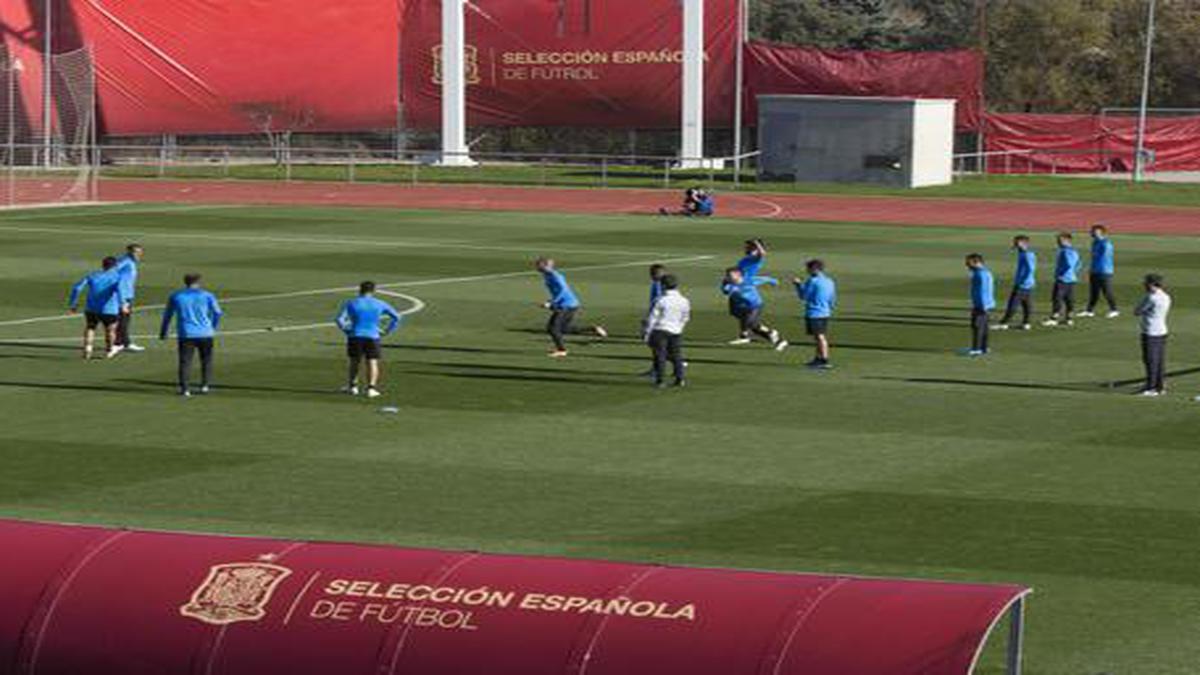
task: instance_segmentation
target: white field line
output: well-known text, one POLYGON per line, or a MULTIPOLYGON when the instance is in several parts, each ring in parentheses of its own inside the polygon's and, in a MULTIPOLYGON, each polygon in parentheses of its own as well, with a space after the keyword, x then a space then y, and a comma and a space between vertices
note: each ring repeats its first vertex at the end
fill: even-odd
MULTIPOLYGON (((221 331, 218 336, 223 337, 257 335, 268 333, 280 333, 304 331, 325 328, 331 329, 337 327, 333 320, 315 323, 287 325, 229 331, 221 331)), ((421 299, 411 295, 383 290, 378 293, 403 299, 410 303, 409 307, 397 312, 403 317, 423 311, 428 305, 421 299)), ((0 339, 0 343, 19 344, 63 342, 74 342, 79 340, 78 336, 71 337, 0 339)), ((157 334, 140 334, 132 336, 134 339, 151 340, 158 338, 157 334)))
MULTIPOLYGON (((174 239, 212 241, 223 241, 252 244, 258 243, 273 244, 305 244, 329 246, 364 246, 410 248, 441 248, 465 250, 531 253, 537 246, 505 246, 478 244, 455 240, 370 240, 350 238, 311 237, 302 235, 270 236, 167 232, 163 233, 108 230, 89 228, 64 228, 0 225, 0 232, 39 234, 59 234, 67 236, 87 235, 105 237, 137 238, 146 240, 163 239, 174 239)), ((677 255, 665 252, 582 248, 578 249, 547 247, 558 253, 589 255, 677 255)))
MULTIPOLYGON (((377 286, 386 294, 399 296, 403 295, 386 291, 393 288, 408 288, 444 284, 499 280, 536 275, 534 270, 514 272, 393 282, 377 286)), ((240 296, 222 299, 221 304, 281 299, 353 292, 359 290, 356 285, 268 294, 240 296)), ((703 255, 677 258, 656 259, 619 263, 563 268, 564 272, 580 272, 646 266, 656 263, 667 264, 682 264, 714 259, 713 255, 703 255)), ((46 316, 0 322, 0 327, 76 319, 79 315, 59 314, 46 316)), ((0 342, 42 342, 58 340, 62 338, 37 339, 33 338, 8 339, 0 338, 0 342)), ((134 307, 135 312, 162 310, 165 306, 160 304, 134 307)), ((254 329, 241 334, 268 332, 268 329, 254 329)), ((320 326, 325 324, 312 324, 295 330, 307 329, 320 326)), ((222 335, 233 335, 238 333, 229 332, 222 335)))

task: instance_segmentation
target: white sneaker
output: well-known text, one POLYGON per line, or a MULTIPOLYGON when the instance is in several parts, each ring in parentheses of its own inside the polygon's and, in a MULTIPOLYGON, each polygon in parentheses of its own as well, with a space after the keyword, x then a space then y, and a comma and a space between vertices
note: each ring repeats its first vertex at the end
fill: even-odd
POLYGON ((93 358, 94 351, 92 347, 88 347, 83 349, 83 359, 88 360, 93 358))
POLYGON ((382 392, 377 389, 373 387, 369 387, 366 391, 366 396, 369 398, 377 398, 382 396, 382 392))
POLYGON ((1070 319, 1067 319, 1063 325, 1067 326, 1068 327, 1073 327, 1074 325, 1074 321, 1070 319))
POLYGON ((982 356, 986 354, 986 352, 982 350, 973 349, 969 349, 966 353, 967 356, 972 357, 978 357, 982 356))
POLYGON ((993 330, 1000 331, 1008 331, 1011 327, 1007 324, 998 324, 992 328, 993 330))
POLYGON ((1144 390, 1137 395, 1144 397, 1157 397, 1161 396, 1161 392, 1154 390, 1144 390))
POLYGON ((1029 331, 1033 328, 1030 324, 1026 323, 1021 326, 1021 330, 1028 331, 1029 331))
POLYGON ((746 345, 751 343, 751 339, 744 337, 740 337, 735 339, 728 342, 729 345, 746 345))
POLYGON ((608 337, 609 333, 603 326, 598 325, 594 327, 594 331, 596 335, 603 339, 608 337))
POLYGON ((120 346, 114 346, 106 351, 105 356, 106 359, 111 359, 118 355, 124 349, 120 346))
POLYGON ((1040 325, 1047 327, 1056 327, 1060 325, 1057 319, 1050 318, 1042 321, 1040 325))
POLYGON ((1092 311, 1088 311, 1079 311, 1075 313, 1075 317, 1086 318, 1090 318, 1095 316, 1095 313, 1092 311))
POLYGON ((340 392, 353 396, 357 396, 360 392, 358 386, 354 385, 349 385, 342 388, 340 392))
POLYGON ((1116 318, 1121 315, 1120 311, 1116 310, 1112 310, 1106 313, 1105 318, 1110 319, 1116 318))
POLYGON ((123 349, 130 352, 135 353, 140 353, 146 351, 146 348, 137 344, 131 343, 124 346, 123 349))
POLYGON ((207 395, 211 393, 211 388, 207 385, 202 385, 199 390, 199 394, 203 395, 207 395))
POLYGON ((776 352, 782 352, 788 348, 789 344, 788 340, 780 339, 775 343, 774 348, 776 352))

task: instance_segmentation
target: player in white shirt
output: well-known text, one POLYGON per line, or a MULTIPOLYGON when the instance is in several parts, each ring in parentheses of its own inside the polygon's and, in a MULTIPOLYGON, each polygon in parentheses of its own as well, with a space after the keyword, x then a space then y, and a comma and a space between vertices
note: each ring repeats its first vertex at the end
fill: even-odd
POLYGON ((1139 395, 1151 397, 1162 396, 1165 392, 1165 367, 1166 343, 1169 332, 1167 322, 1173 299, 1163 288, 1163 277, 1157 274, 1147 274, 1144 280, 1146 294, 1135 310, 1135 315, 1139 318, 1141 335, 1142 357, 1146 373, 1146 385, 1139 395))
POLYGON ((673 275, 669 274, 662 277, 661 282, 663 293, 655 302, 647 318, 647 342, 653 354, 652 378, 655 386, 659 388, 664 387, 663 378, 667 361, 672 362, 675 386, 682 387, 686 385, 685 371, 686 367, 681 350, 683 332, 690 318, 690 301, 678 291, 678 279, 673 275))

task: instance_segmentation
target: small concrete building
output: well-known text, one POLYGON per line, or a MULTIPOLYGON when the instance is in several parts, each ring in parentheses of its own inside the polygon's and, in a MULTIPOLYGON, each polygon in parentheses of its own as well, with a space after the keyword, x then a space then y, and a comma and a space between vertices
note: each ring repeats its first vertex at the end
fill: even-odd
POLYGON ((758 120, 759 176, 761 180, 783 180, 805 182, 863 183, 912 188, 950 184, 953 179, 953 156, 955 125, 955 101, 938 99, 788 95, 764 95, 758 97, 758 120))

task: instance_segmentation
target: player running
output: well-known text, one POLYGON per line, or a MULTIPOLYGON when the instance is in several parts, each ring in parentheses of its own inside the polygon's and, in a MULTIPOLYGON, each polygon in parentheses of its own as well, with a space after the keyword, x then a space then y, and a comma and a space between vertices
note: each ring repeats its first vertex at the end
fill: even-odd
MULTIPOLYGON (((761 269, 765 263, 767 250, 765 244, 762 239, 755 238, 744 241, 744 255, 737 263, 737 269, 741 272, 743 279, 752 279, 758 276, 761 269)), ((751 343, 750 333, 742 329, 737 338, 728 343, 734 345, 742 345, 751 343)), ((735 309, 733 296, 731 295, 729 301, 729 313, 737 318, 738 314, 735 309)))
POLYGON ((1072 244, 1072 234, 1064 232, 1057 236, 1058 251, 1056 256, 1055 281, 1052 292, 1052 315, 1041 324, 1048 327, 1061 326, 1073 326, 1074 292, 1078 279, 1078 271, 1080 264, 1080 255, 1072 244))
POLYGON ((132 341, 130 331, 132 315, 140 264, 144 257, 144 248, 139 244, 134 243, 127 245, 125 253, 118 259, 116 267, 120 274, 120 284, 125 297, 125 304, 122 308, 117 325, 117 344, 123 351, 134 352, 142 352, 145 348, 132 341))
POLYGON ((1033 311, 1032 300, 1032 294, 1036 286, 1036 266, 1037 260, 1036 253, 1030 249, 1030 238, 1026 235, 1019 235, 1013 239, 1013 248, 1017 253, 1017 262, 1014 274, 1013 287, 1007 302, 1005 312, 996 328, 1001 331, 1009 330, 1011 321, 1015 314, 1018 305, 1022 312, 1022 322, 1019 329, 1027 331, 1031 329, 1030 318, 1033 311))
POLYGON ((361 362, 366 359, 367 373, 365 392, 368 398, 376 398, 382 395, 378 387, 380 376, 381 340, 395 331, 402 322, 402 316, 389 304, 375 297, 376 283, 364 280, 360 286, 358 297, 348 300, 342 305, 334 322, 347 336, 347 354, 349 361, 347 386, 342 391, 351 395, 359 395, 359 375, 361 362), (381 324, 386 316, 388 320, 387 326, 381 329, 381 324))
POLYGON ((793 278, 793 283, 800 299, 805 305, 805 321, 807 334, 813 337, 815 342, 815 356, 806 366, 817 369, 830 369, 830 346, 828 338, 828 326, 837 303, 836 286, 834 280, 825 274, 825 263, 818 258, 806 262, 807 280, 793 278))
POLYGON ((120 313, 127 302, 122 290, 116 259, 112 257, 105 257, 102 262, 101 269, 88 274, 72 286, 68 301, 69 312, 73 314, 77 313, 80 294, 86 291, 85 310, 85 328, 83 340, 83 359, 91 359, 93 355, 96 328, 103 324, 106 348, 105 358, 113 358, 121 351, 117 341, 117 325, 120 313))
MULTIPOLYGON (((738 266, 726 269, 726 275, 722 282, 721 291, 729 297, 730 312, 739 322, 740 335, 756 335, 770 342, 777 351, 782 351, 787 348, 788 342, 782 338, 778 331, 763 324, 761 320, 762 309, 765 303, 757 287, 763 285, 778 286, 778 281, 774 278, 762 276, 746 277, 738 266)), ((740 338, 730 344, 746 344, 751 341, 748 336, 744 341, 740 338)))
MULTIPOLYGON (((554 349, 548 355, 553 358, 562 358, 568 355, 564 339, 566 334, 573 334, 577 332, 573 325, 574 318, 581 307, 581 303, 561 272, 556 269, 556 264, 553 259, 542 257, 535 260, 535 267, 542 277, 550 299, 542 304, 543 308, 550 310, 551 314, 546 325, 546 331, 553 341, 554 349)), ((590 330, 600 338, 606 338, 609 334, 602 325, 593 325, 590 330)))
POLYGON ((191 367, 195 354, 199 353, 201 364, 201 385, 198 393, 207 395, 210 391, 214 338, 223 314, 215 295, 201 287, 202 278, 200 274, 191 273, 184 276, 184 288, 175 292, 170 296, 163 315, 159 333, 159 340, 167 340, 172 321, 176 321, 176 332, 178 343, 178 391, 182 397, 191 397, 191 391, 189 382, 191 367))
POLYGON ((1098 224, 1091 228, 1092 243, 1089 279, 1089 297, 1086 309, 1075 316, 1090 318, 1095 316, 1095 309, 1102 293, 1109 307, 1106 318, 1111 319, 1120 316, 1112 286, 1112 280, 1115 272, 1114 247, 1106 227, 1098 224))

